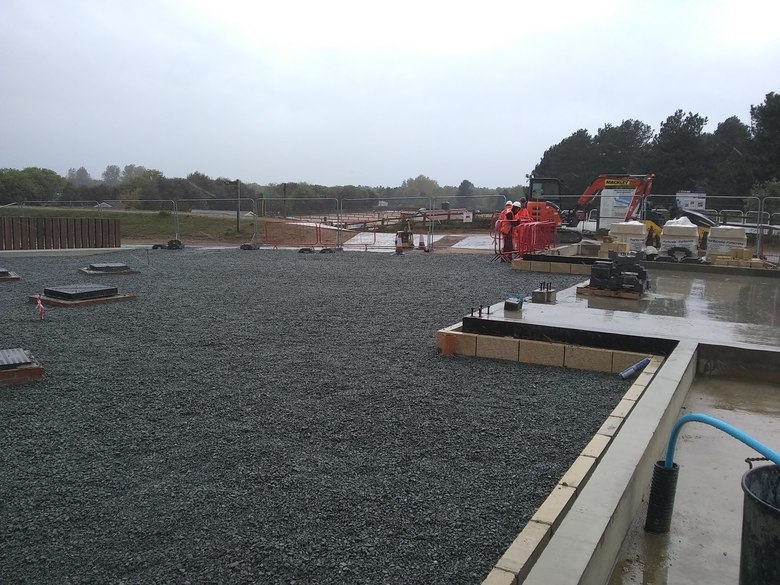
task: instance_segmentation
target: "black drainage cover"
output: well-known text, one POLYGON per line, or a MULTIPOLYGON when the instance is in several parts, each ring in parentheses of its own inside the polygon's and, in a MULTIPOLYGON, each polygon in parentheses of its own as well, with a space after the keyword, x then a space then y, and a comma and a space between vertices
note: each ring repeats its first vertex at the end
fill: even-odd
POLYGON ((66 300, 81 300, 101 298, 115 296, 119 293, 117 287, 112 287, 82 284, 77 284, 48 288, 44 288, 44 295, 51 298, 66 300))

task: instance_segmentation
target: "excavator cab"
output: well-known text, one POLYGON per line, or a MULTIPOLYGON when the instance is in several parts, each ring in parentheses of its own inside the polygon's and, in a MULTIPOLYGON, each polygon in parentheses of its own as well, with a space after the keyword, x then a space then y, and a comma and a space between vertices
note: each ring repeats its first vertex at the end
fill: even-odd
POLYGON ((562 193, 562 180, 555 178, 549 178, 529 176, 529 184, 528 197, 529 201, 552 201, 560 206, 560 200, 562 193))

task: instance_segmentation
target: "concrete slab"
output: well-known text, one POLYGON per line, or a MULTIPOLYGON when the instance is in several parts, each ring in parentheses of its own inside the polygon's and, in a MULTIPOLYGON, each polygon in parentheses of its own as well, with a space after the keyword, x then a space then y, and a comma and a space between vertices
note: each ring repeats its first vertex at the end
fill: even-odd
MULTIPOLYGON (((749 469, 744 458, 758 456, 750 448, 711 426, 698 423, 691 423, 682 428, 675 457, 680 469, 670 533, 666 535, 654 535, 643 531, 647 504, 640 507, 620 552, 618 563, 609 580, 609 585, 625 585, 637 583, 672 583, 683 585, 706 583, 714 585, 738 583, 739 575, 743 496, 740 477, 749 469)), ((775 449, 780 445, 780 385, 760 384, 743 380, 698 377, 694 382, 684 404, 685 411, 707 414, 729 423, 775 449)))
MULTIPOLYGON (((643 501, 647 499, 653 463, 660 458, 671 428, 683 409, 711 413, 720 411, 726 420, 771 445, 780 445, 780 368, 780 279, 758 275, 728 275, 699 272, 651 274, 651 291, 637 301, 577 296, 573 288, 559 292, 556 304, 548 305, 525 304, 521 312, 503 313, 503 301, 492 308, 490 314, 477 322, 476 331, 493 327, 520 338, 520 358, 523 362, 524 345, 530 344, 537 356, 545 338, 550 351, 574 335, 589 335, 599 349, 611 348, 611 372, 645 357, 635 344, 665 342, 663 356, 654 356, 580 457, 591 455, 599 459, 591 474, 582 474, 575 493, 562 508, 550 541, 519 583, 569 584, 574 583, 732 583, 737 581, 742 497, 739 480, 747 467, 744 460, 751 450, 737 443, 738 456, 722 449, 717 443, 736 441, 715 430, 688 429, 681 437, 675 462, 692 470, 685 481, 681 470, 672 534, 665 538, 643 534, 643 501), (734 384, 734 373, 748 378, 734 384), (727 484, 724 499, 715 495, 727 484), (636 347, 618 348, 623 340, 636 347), (719 374, 729 382, 714 382, 719 374)), ((463 318, 464 331, 474 326, 474 319, 463 318)), ((560 483, 550 497, 559 497, 560 483)), ((568 475, 579 477, 574 465, 568 475)))

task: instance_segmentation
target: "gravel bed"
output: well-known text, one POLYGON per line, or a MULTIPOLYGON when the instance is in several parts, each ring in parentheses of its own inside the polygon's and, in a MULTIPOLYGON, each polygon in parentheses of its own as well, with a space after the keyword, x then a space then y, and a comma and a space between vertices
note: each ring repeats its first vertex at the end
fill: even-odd
MULTIPOLYGON (((0 388, 0 583, 312 583, 479 584, 631 384, 611 375, 479 359, 442 357, 435 348, 435 330, 459 321, 471 305, 490 304, 537 287, 541 276, 513 271, 484 255, 408 252, 402 256, 372 253, 300 254, 293 251, 186 250, 131 250, 86 257, 0 258, 0 265, 23 276, 20 282, 0 284, 0 349, 20 347, 30 350, 46 369, 43 382, 0 388), (26 297, 48 287, 79 283, 106 284, 138 296, 135 301, 77 308, 48 308, 42 323, 26 297), (124 262, 142 273, 128 276, 85 276, 77 269, 97 262, 124 262)), ((581 276, 544 275, 558 289, 577 284, 581 276)))

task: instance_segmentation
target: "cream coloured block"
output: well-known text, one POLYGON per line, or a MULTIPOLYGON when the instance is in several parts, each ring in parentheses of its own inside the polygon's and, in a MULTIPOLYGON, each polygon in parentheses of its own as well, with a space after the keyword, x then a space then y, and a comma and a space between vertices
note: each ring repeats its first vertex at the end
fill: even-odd
POLYGON ((550 262, 550 273, 558 273, 571 274, 571 264, 566 262, 550 262))
POLYGON ((647 371, 647 367, 642 371, 634 382, 635 385, 639 385, 645 387, 649 385, 655 375, 655 373, 647 371))
POLYGON ((612 351, 604 349, 570 345, 565 345, 565 355, 564 366, 570 368, 604 372, 608 372, 612 371, 612 351))
POLYGON ((648 356, 645 354, 641 354, 633 352, 617 351, 613 351, 612 366, 610 372, 619 373, 640 361, 648 356))
POLYGON ((624 394, 623 399, 626 400, 630 400, 635 402, 639 400, 644 392, 646 386, 635 385, 637 384, 632 384, 628 391, 624 394))
POLYGON ((523 579, 530 569, 530 566, 539 556, 551 537, 551 525, 544 523, 530 521, 515 539, 496 564, 496 568, 515 574, 519 580, 523 579))
POLYGON ((613 417, 615 416, 609 416, 605 421, 597 432, 599 434, 611 437, 614 437, 618 431, 624 420, 623 418, 613 417))
POLYGON ((566 487, 572 487, 577 489, 584 485, 595 467, 597 460, 593 458, 580 455, 577 458, 561 479, 560 484, 566 487))
POLYGON ((493 568, 481 585, 517 585, 517 580, 515 574, 497 568, 493 568))
POLYGON ((584 275, 590 276, 591 272, 591 266, 587 264, 570 264, 570 270, 571 274, 584 275))
POLYGON ((446 330, 438 330, 436 336, 437 342, 437 346, 443 355, 458 355, 472 357, 476 356, 476 347, 477 335, 458 331, 446 330))
POLYGON ((515 361, 519 361, 519 339, 508 337, 499 337, 483 335, 478 335, 476 343, 476 357, 515 361))
POLYGON ((635 405, 635 401, 629 400, 623 398, 618 404, 615 408, 610 415, 611 416, 625 419, 629 414, 635 405))
POLYGON ((649 364, 645 367, 643 371, 651 374, 655 374, 663 363, 664 359, 663 356, 653 356, 649 364))
POLYGON ((512 261, 510 265, 511 269, 525 271, 531 271, 531 260, 517 259, 512 261))
POLYGON ((558 484, 555 487, 532 517, 531 521, 539 522, 547 524, 551 526, 553 531, 559 526, 565 514, 573 504, 576 494, 575 488, 558 484))
POLYGON ((599 460, 606 450, 610 443, 611 439, 609 436, 599 434, 595 434, 586 446, 581 453, 582 456, 589 457, 599 460))
POLYGON ((562 367, 564 362, 565 346, 561 344, 555 344, 546 342, 530 340, 519 340, 519 361, 525 363, 555 366, 562 367))
POLYGON ((549 273, 550 271, 550 262, 536 261, 530 261, 530 271, 538 272, 542 272, 549 273))

